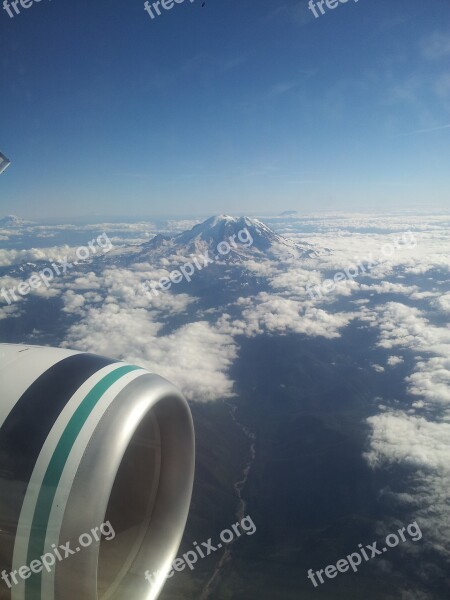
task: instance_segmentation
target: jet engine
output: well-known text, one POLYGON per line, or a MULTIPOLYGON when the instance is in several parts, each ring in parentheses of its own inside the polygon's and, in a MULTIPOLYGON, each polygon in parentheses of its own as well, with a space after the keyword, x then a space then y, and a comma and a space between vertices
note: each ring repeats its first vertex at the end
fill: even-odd
POLYGON ((179 547, 187 518, 193 486, 195 449, 193 422, 187 402, 178 390, 166 380, 137 366, 86 353, 43 347, 0 344, 0 600, 154 600, 160 593, 179 547), (147 571, 157 575, 151 586, 145 578, 147 571))

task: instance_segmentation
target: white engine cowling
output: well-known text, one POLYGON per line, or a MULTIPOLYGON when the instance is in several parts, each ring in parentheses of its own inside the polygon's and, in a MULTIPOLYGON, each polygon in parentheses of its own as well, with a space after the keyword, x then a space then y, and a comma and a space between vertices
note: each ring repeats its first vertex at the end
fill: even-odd
POLYGON ((158 596, 178 550, 186 522, 192 493, 195 456, 194 428, 188 404, 178 390, 166 380, 139 367, 86 353, 41 347, 0 344, 0 600, 153 600, 158 596), (145 577, 145 571, 158 574, 151 587, 145 577))

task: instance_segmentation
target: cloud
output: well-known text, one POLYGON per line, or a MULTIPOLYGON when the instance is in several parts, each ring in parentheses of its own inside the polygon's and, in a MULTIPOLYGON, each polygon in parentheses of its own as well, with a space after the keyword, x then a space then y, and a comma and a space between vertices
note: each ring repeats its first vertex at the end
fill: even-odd
POLYGON ((450 314, 450 293, 448 293, 443 295, 436 300, 436 304, 439 310, 443 312, 445 314, 450 314))
MULTIPOLYGON (((370 324, 379 329, 378 347, 390 350, 394 348, 404 349, 415 357, 416 363, 413 370, 405 379, 407 390, 412 397, 411 403, 402 410, 393 410, 386 406, 380 414, 368 418, 371 431, 366 459, 373 468, 384 468, 394 465, 405 467, 409 475, 395 486, 397 491, 388 493, 401 505, 412 512, 426 531, 426 542, 450 561, 450 551, 446 548, 450 531, 450 506, 448 502, 448 491, 450 484, 450 331, 448 324, 436 325, 417 307, 390 302, 374 309, 375 318, 370 324)), ((388 366, 394 366, 403 362, 403 358, 393 355, 387 361, 388 366)))
POLYGON ((1 306, 0 309, 0 321, 5 320, 11 318, 18 317, 22 314, 17 305, 12 305, 10 306, 1 306))
MULTIPOLYGON (((450 124, 449 124, 444 125, 435 127, 416 130, 410 133, 427 133, 444 130, 450 128, 450 124)), ((443 82, 438 86, 438 92, 442 94, 442 89, 440 86, 443 82)))
POLYGON ((76 256, 77 247, 71 247, 67 245, 44 248, 35 248, 19 250, 0 250, 0 267, 7 267, 24 263, 34 263, 40 261, 51 262, 65 256, 74 259, 76 256))
POLYGON ((148 296, 141 285, 149 280, 157 280, 169 274, 166 269, 156 269, 147 264, 138 264, 128 268, 108 267, 98 274, 92 271, 82 274, 77 274, 68 281, 64 282, 65 288, 86 295, 89 291, 97 293, 96 298, 101 297, 103 302, 123 305, 127 307, 142 308, 169 314, 175 314, 185 311, 187 307, 196 302, 197 299, 186 294, 176 294, 169 292, 162 292, 157 296, 148 296))
POLYGON ((62 296, 64 304, 63 312, 68 313, 75 313, 80 314, 80 310, 85 304, 86 300, 84 296, 80 294, 76 294, 71 290, 66 291, 62 296))
POLYGON ((405 360, 401 357, 392 355, 394 356, 390 356, 387 361, 387 365, 393 367, 403 363, 404 361, 405 360))
POLYGON ((423 399, 430 405, 436 406, 440 405, 444 410, 443 416, 450 422, 450 356, 438 356, 417 363, 416 370, 407 379, 410 393, 423 399))
POLYGON ((262 292, 254 298, 240 298, 238 304, 243 307, 242 319, 245 323, 244 333, 249 336, 265 333, 276 333, 280 334, 297 333, 305 334, 309 336, 321 336, 329 339, 340 337, 339 330, 348 325, 351 320, 356 317, 356 313, 333 313, 313 307, 306 303, 272 294, 262 292))
POLYGON ((196 299, 185 294, 162 293, 157 297, 149 298, 141 287, 144 281, 161 277, 167 271, 159 269, 149 270, 149 265, 137 265, 129 268, 107 268, 100 274, 91 272, 73 277, 67 285, 63 298, 64 312, 79 315, 79 320, 70 327, 63 345, 91 352, 114 357, 141 365, 169 379, 179 386, 188 398, 194 401, 208 401, 233 395, 233 382, 228 376, 228 371, 237 353, 237 346, 232 336, 205 321, 192 322, 162 335, 163 328, 169 317, 185 313, 187 308, 195 304, 196 299))
MULTIPOLYGON (((179 386, 186 396, 193 401, 208 401, 233 395, 233 381, 229 379, 227 373, 237 354, 237 346, 231 336, 221 332, 205 321, 187 324, 167 335, 161 336, 162 324, 154 320, 155 315, 142 308, 129 308, 110 302, 98 308, 89 308, 83 318, 69 329, 63 346, 118 358, 144 367, 167 378, 179 386)), ((72 304, 75 299, 75 295, 69 297, 72 304)))
POLYGON ((408 483, 409 494, 405 500, 402 494, 395 494, 397 501, 407 509, 412 510, 416 519, 421 523, 422 528, 426 530, 424 536, 428 544, 431 544, 450 561, 450 552, 448 548, 448 540, 450 536, 450 506, 448 502, 448 491, 450 487, 450 423, 432 422, 424 418, 399 412, 390 412, 371 417, 367 420, 371 428, 370 447, 365 456, 369 464, 374 468, 383 468, 390 465, 407 465, 411 473, 408 483))
POLYGON ((423 314, 419 309, 399 303, 391 302, 375 309, 375 321, 371 324, 378 327, 380 331, 378 346, 387 349, 399 348, 410 349, 419 357, 424 354, 425 358, 418 358, 413 372, 406 380, 410 394, 420 397, 428 408, 439 406, 443 411, 443 416, 450 420, 450 328, 448 324, 441 326, 433 325, 423 314))

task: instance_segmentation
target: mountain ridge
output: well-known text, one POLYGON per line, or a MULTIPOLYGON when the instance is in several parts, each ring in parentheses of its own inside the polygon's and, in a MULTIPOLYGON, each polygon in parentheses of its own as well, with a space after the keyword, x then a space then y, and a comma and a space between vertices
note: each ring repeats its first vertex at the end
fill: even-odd
POLYGON ((0 227, 17 227, 31 224, 31 221, 27 221, 24 219, 15 215, 6 215, 5 217, 1 218, 0 219, 0 227))
POLYGON ((222 214, 213 216, 185 231, 173 236, 157 235, 151 240, 140 245, 133 259, 137 261, 150 259, 154 256, 160 258, 166 255, 173 255, 188 256, 192 254, 201 254, 207 252, 215 255, 220 244, 226 241, 231 247, 227 258, 233 260, 242 260, 264 256, 271 258, 278 258, 282 255, 301 258, 308 258, 318 255, 318 251, 310 244, 304 242, 299 243, 278 234, 260 220, 244 216, 238 217, 222 214))

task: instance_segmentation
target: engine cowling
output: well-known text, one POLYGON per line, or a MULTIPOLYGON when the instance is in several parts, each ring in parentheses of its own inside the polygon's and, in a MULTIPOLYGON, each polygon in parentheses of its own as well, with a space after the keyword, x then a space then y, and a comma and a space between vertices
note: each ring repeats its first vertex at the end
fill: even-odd
POLYGON ((136 366, 81 352, 43 347, 0 344, 0 545, 0 600, 153 600, 159 595, 179 547, 186 522, 192 493, 195 455, 193 422, 188 404, 179 391, 165 379, 136 366), (151 587, 145 577, 146 571, 157 574, 151 587))

